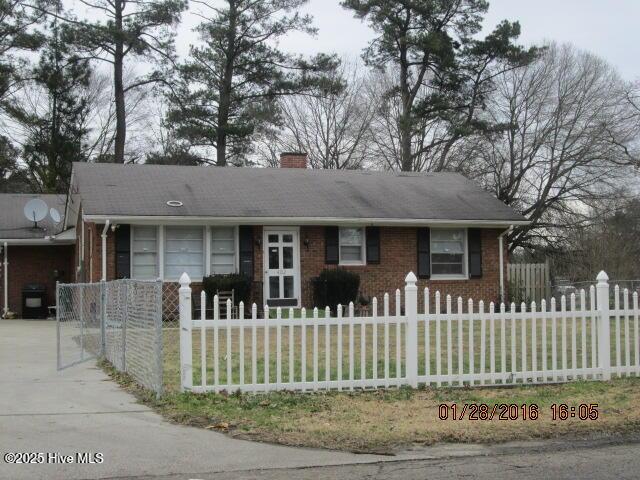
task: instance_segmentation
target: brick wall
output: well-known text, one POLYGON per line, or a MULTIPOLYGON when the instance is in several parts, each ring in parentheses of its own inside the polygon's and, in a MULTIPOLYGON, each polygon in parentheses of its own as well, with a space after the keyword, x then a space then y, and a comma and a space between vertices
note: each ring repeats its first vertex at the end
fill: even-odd
MULTIPOLYGON (((40 245, 24 246, 8 245, 8 290, 9 310, 21 316, 22 312, 22 290, 25 285, 31 283, 44 284, 47 289, 47 306, 55 304, 56 281, 67 283, 73 281, 73 272, 74 264, 73 260, 74 246, 70 245, 40 245)), ((0 276, 0 297, 2 304, 4 301, 4 271, 0 276)), ((4 256, 0 254, 0 259, 4 262, 4 256)), ((0 269, 4 267, 3 263, 0 269)))
MULTIPOLYGON (((301 264, 303 305, 307 307, 313 306, 311 279, 317 276, 324 268, 344 268, 359 274, 361 280, 360 293, 368 297, 377 296, 380 303, 385 292, 390 294, 393 309, 394 290, 405 287, 404 279, 409 271, 417 272, 417 237, 415 228, 405 227, 381 227, 380 232, 380 250, 381 254, 380 265, 349 266, 325 265, 325 250, 324 227, 301 227, 300 250, 300 260, 301 264), (305 238, 309 240, 308 248, 304 244, 305 238)), ((498 236, 503 230, 482 229, 482 262, 483 276, 479 279, 445 281, 419 280, 418 285, 420 289, 429 286, 432 297, 438 289, 443 296, 449 294, 455 298, 461 295, 465 301, 469 298, 480 300, 497 302, 499 298, 499 243, 498 236)), ((507 258, 505 249, 505 280, 507 258)))
MULTIPOLYGON (((317 276, 324 268, 344 268, 359 274, 361 279, 360 293, 367 297, 377 296, 380 302, 385 292, 390 293, 393 309, 393 298, 395 289, 405 287, 404 278, 409 271, 417 272, 417 240, 416 229, 411 227, 381 227, 380 232, 381 262, 377 265, 347 266, 325 265, 325 247, 324 226, 301 226, 300 231, 300 249, 302 304, 306 307, 313 307, 311 279, 317 276), (305 240, 309 241, 306 247, 305 240)), ((482 229, 482 248, 483 276, 479 279, 443 281, 419 280, 418 285, 420 289, 429 286, 432 297, 438 289, 444 298, 449 293, 454 299, 461 295, 465 301, 469 298, 480 300, 497 302, 499 298, 499 245, 498 235, 503 231, 499 229, 482 229)), ((101 239, 102 225, 86 224, 85 239, 85 264, 88 269, 90 257, 93 263, 93 281, 99 281, 101 276, 101 239), (93 242, 92 252, 89 246, 89 237, 93 242)), ((251 301, 263 306, 263 226, 253 226, 254 248, 254 275, 251 301)), ((109 229, 107 240, 107 256, 108 280, 115 279, 115 234, 109 229)), ((198 295, 202 285, 194 283, 194 294, 198 295)), ((506 277, 507 252, 505 248, 504 264, 506 277)))

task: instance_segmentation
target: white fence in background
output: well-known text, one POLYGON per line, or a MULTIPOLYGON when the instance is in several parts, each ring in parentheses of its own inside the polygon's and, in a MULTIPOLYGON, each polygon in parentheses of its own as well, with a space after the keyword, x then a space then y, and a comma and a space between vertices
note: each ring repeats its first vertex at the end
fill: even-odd
MULTIPOLYGON (((608 276, 601 272, 587 299, 586 291, 557 301, 495 307, 493 303, 457 300, 454 308, 451 297, 441 298, 439 291, 432 297, 426 288, 419 302, 415 274, 408 273, 403 296, 399 289, 395 293, 394 311, 390 312, 389 294, 385 295, 381 306, 373 298, 371 316, 355 317, 353 303, 345 311, 339 306, 333 317, 328 308, 310 312, 264 308, 263 318, 258 318, 255 303, 245 319, 244 305, 240 304, 238 319, 231 318, 231 308, 225 318, 220 318, 217 296, 213 298, 214 319, 206 319, 204 307, 200 319, 192 319, 190 280, 186 274, 181 278, 180 299, 180 353, 182 389, 188 391, 235 391, 260 392, 276 390, 294 390, 307 391, 397 387, 402 385, 467 386, 548 383, 578 380, 608 380, 613 375, 640 375, 640 346, 638 294, 615 288, 614 306, 610 309, 608 276)), ((206 303, 206 295, 201 293, 201 305, 206 303)))

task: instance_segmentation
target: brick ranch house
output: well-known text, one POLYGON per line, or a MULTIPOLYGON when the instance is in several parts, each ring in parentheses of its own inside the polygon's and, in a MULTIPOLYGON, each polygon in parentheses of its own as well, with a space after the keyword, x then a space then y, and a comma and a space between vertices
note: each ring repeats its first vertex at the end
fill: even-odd
POLYGON ((30 200, 39 199, 45 202, 48 207, 60 212, 64 211, 67 195, 5 194, 0 194, 0 284, 2 317, 6 317, 10 312, 23 317, 23 289, 29 285, 36 285, 44 288, 44 313, 49 306, 55 305, 56 282, 70 282, 74 280, 74 255, 75 233, 73 229, 63 231, 63 222, 54 222, 50 214, 36 225, 25 217, 24 208, 30 200))
POLYGON ((406 273, 413 271, 419 276, 419 285, 453 295, 495 301, 505 297, 506 249, 502 238, 511 226, 527 222, 523 217, 459 174, 449 173, 428 174, 357 171, 322 171, 306 169, 306 154, 282 154, 280 168, 226 168, 148 165, 75 164, 66 209, 65 228, 76 227, 76 281, 94 282, 120 278, 159 279, 172 284, 186 271, 197 288, 204 275, 240 272, 252 278, 252 303, 289 307, 313 307, 311 280, 325 268, 344 268, 360 274, 362 296, 380 296, 403 286, 406 273))

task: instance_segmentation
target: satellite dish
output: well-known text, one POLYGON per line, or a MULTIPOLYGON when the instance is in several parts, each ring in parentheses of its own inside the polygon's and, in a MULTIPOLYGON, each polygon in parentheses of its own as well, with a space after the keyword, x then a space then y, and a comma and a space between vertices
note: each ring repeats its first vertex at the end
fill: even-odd
POLYGON ((59 211, 57 209, 52 207, 49 211, 50 216, 54 223, 57 224, 61 222, 61 215, 59 211))
POLYGON ((42 221, 47 215, 48 211, 48 207, 46 203, 40 199, 36 198, 31 200, 25 205, 24 209, 24 213, 27 219, 35 223, 34 227, 38 228, 37 227, 37 222, 42 221))

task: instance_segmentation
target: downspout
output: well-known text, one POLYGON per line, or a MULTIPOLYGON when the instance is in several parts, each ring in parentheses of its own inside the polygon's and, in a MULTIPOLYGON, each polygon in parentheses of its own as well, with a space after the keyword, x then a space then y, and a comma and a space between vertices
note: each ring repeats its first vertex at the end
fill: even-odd
POLYGON ((102 281, 106 281, 107 277, 107 260, 106 255, 107 235, 108 229, 110 225, 110 220, 106 220, 105 225, 103 229, 101 237, 102 239, 102 253, 101 257, 102 263, 102 281))
POLYGON ((4 242, 3 248, 4 260, 4 281, 3 279, 4 293, 3 317, 7 315, 9 310, 8 307, 8 243, 4 242))
POLYGON ((511 232, 513 228, 512 224, 508 229, 503 232, 499 235, 499 265, 500 271, 499 275, 500 281, 500 301, 505 303, 505 291, 504 268, 504 236, 511 232))

